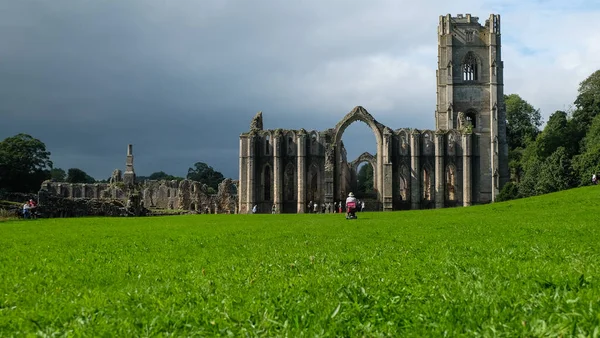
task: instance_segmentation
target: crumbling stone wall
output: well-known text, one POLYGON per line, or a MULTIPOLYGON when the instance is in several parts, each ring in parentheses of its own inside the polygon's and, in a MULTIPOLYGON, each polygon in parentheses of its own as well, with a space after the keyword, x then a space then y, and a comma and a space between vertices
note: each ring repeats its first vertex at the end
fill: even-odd
POLYGON ((204 184, 190 180, 174 181, 159 180, 161 181, 148 180, 131 186, 119 181, 111 183, 83 184, 76 184, 48 181, 43 182, 39 195, 40 206, 44 205, 44 215, 51 217, 108 216, 140 215, 148 213, 149 209, 156 209, 179 210, 183 212, 202 213, 237 213, 238 209, 236 193, 237 182, 227 178, 219 185, 218 194, 208 194, 208 187, 204 184))

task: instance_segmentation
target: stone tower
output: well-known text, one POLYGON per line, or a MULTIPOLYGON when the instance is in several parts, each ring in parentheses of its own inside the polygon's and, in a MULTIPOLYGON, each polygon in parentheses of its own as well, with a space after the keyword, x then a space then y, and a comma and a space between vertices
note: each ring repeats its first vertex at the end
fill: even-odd
POLYGON ((133 161, 132 146, 130 143, 128 146, 126 164, 126 168, 123 177, 123 182, 127 185, 131 185, 135 184, 135 174, 133 165, 133 161))
POLYGON ((483 26, 479 23, 478 18, 469 14, 453 16, 448 14, 439 18, 438 35, 438 68, 436 72, 437 83, 436 130, 458 129, 465 133, 472 132, 472 150, 471 168, 472 172, 471 189, 473 199, 482 203, 495 200, 502 186, 509 180, 505 109, 503 97, 503 64, 501 57, 500 15, 491 14, 483 26))

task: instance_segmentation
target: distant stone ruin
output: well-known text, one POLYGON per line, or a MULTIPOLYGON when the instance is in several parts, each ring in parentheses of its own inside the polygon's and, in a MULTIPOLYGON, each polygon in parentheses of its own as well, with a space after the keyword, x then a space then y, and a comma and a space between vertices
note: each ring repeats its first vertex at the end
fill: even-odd
POLYGON ((96 183, 92 184, 57 182, 49 180, 43 182, 39 194, 39 205, 45 217, 107 216, 138 216, 160 214, 208 213, 214 214, 221 213, 238 213, 237 193, 237 181, 226 179, 220 183, 216 194, 209 194, 207 185, 191 180, 147 180, 138 182, 134 171, 132 145, 128 145, 125 175, 118 169, 113 170, 109 183, 96 183))

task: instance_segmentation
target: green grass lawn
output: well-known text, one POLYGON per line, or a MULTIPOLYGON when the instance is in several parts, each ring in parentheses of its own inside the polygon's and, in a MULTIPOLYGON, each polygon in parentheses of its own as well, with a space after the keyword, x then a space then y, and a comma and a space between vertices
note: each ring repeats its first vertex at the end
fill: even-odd
POLYGON ((385 213, 360 213, 358 220, 346 221, 342 215, 199 215, 139 218, 89 218, 0 222, 0 337, 29 335, 114 336, 388 336, 598 336, 600 328, 600 232, 598 187, 588 187, 529 199, 465 208, 385 213))

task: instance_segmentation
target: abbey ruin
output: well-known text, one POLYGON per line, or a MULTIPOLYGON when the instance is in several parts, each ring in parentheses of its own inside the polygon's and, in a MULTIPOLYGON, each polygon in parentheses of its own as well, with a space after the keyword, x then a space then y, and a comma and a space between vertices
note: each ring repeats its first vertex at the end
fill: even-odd
POLYGON ((335 127, 323 131, 289 130, 263 130, 263 113, 258 113, 251 122, 250 130, 240 135, 238 204, 240 213, 248 213, 255 204, 262 211, 270 211, 273 204, 277 213, 305 213, 308 202, 331 203, 345 199, 348 192, 356 190, 357 166, 364 161, 373 167, 376 201, 371 209, 388 211, 407 209, 438 208, 486 203, 494 201, 501 188, 509 179, 505 108, 503 100, 503 65, 501 54, 500 16, 492 13, 482 26, 478 18, 467 14, 454 17, 449 14, 439 18, 438 35, 437 95, 434 130, 420 130, 408 128, 392 129, 380 123, 363 107, 356 107, 343 117, 335 127), (357 120, 366 123, 374 133, 377 143, 377 154, 364 153, 355 160, 348 162, 342 136, 346 128, 357 120))
MULTIPOLYGON (((59 198, 76 201, 84 201, 84 200, 121 202, 123 206, 132 210, 133 215, 146 208, 153 209, 176 210, 200 213, 236 213, 238 209, 235 195, 237 182, 227 178, 219 185, 217 194, 209 194, 206 184, 190 180, 145 180, 141 182, 137 180, 134 168, 132 145, 128 145, 125 172, 115 168, 108 183, 96 183, 90 184, 43 181, 39 195, 40 205, 52 200, 55 208, 68 216, 85 216, 85 214, 98 214, 93 210, 88 210, 84 207, 78 208, 71 203, 62 203, 59 198), (66 204, 70 208, 60 208, 61 204, 66 204)), ((96 203, 82 203, 83 205, 99 205, 96 203)))

